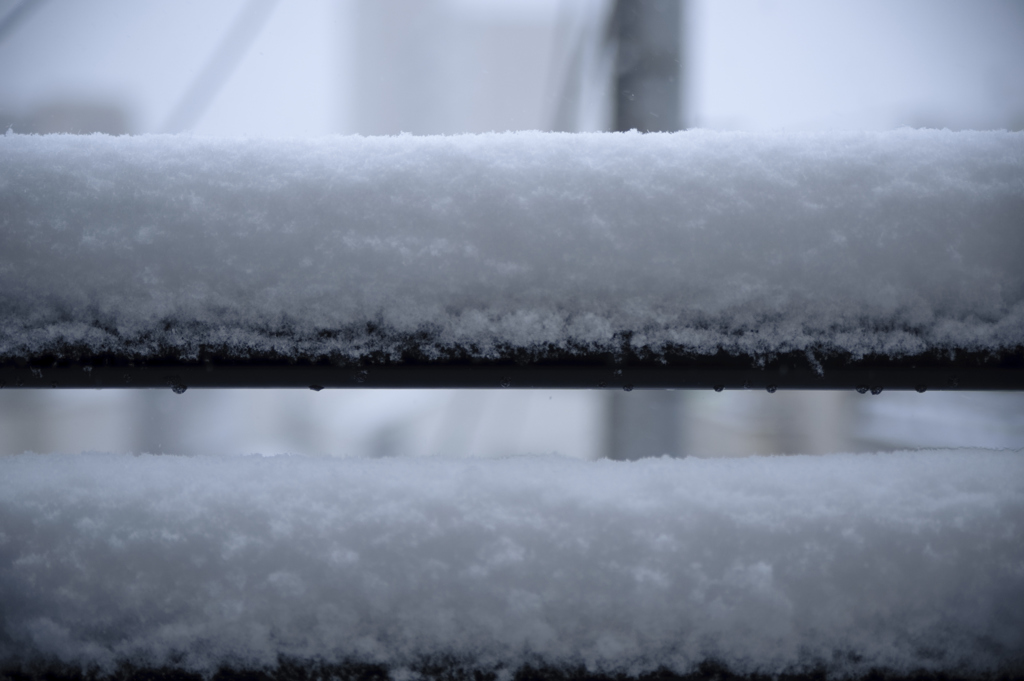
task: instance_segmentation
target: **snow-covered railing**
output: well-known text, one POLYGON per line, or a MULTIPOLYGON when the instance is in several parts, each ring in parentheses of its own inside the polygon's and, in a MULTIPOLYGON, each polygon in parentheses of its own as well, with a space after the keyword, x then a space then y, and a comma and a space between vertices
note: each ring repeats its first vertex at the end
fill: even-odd
POLYGON ((0 142, 0 380, 7 386, 472 386, 658 387, 1023 388, 1024 379, 1024 133, 902 130, 888 133, 750 134, 693 131, 674 134, 501 134, 447 137, 333 138, 312 141, 219 140, 177 136, 5 136, 0 142))
POLYGON ((270 678, 555 680, 696 679, 1016 679, 1024 672, 1024 459, 1019 452, 957 450, 890 454, 586 462, 547 457, 480 460, 40 455, 0 456, 0 676, 7 678, 132 678, 123 667, 150 670, 146 678, 270 678), (225 667, 247 669, 247 675, 213 676, 225 667))

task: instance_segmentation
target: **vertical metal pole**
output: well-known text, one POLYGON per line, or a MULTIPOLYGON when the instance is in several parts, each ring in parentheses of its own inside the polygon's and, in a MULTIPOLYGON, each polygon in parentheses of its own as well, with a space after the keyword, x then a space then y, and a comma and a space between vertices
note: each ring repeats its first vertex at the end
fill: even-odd
MULTIPOLYGON (((670 132, 682 129, 682 43, 683 0, 617 0, 612 19, 612 30, 616 43, 615 100, 615 126, 618 131, 670 132)), ((607 402, 606 454, 608 458, 629 460, 652 456, 683 456, 681 394, 675 391, 650 390, 611 393, 607 402)))
POLYGON ((669 132, 682 129, 682 53, 681 46, 683 11, 683 0, 617 0, 613 17, 613 29, 616 40, 615 126, 618 131, 669 132))
POLYGON ((668 390, 639 390, 628 393, 622 392, 611 393, 607 402, 606 456, 611 459, 628 460, 661 456, 681 457, 685 455, 683 448, 683 431, 680 392, 668 390))

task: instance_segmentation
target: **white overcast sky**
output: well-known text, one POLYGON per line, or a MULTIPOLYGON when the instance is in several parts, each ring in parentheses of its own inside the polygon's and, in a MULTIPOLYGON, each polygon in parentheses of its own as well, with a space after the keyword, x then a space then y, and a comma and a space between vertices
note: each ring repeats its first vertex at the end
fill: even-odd
MULTIPOLYGON (((893 128, 901 125, 994 128, 1024 126, 1024 4, 1015 0, 829 0, 690 0, 687 34, 688 116, 691 125, 731 129, 893 128)), ((69 100, 114 103, 129 112, 134 132, 158 131, 233 21, 245 0, 188 0, 137 2, 130 0, 45 0, 14 30, 0 37, 0 115, 22 115, 41 105, 69 100)), ((194 129, 197 134, 313 135, 354 132, 352 110, 359 93, 354 86, 357 0, 290 0, 279 2, 249 51, 194 129)), ((550 27, 573 13, 599 13, 604 3, 595 0, 436 0, 448 15, 474 22, 509 22, 550 27)), ((0 18, 18 3, 14 0, 0 0, 0 18)), ((552 123, 539 119, 530 126, 544 128, 552 123)))

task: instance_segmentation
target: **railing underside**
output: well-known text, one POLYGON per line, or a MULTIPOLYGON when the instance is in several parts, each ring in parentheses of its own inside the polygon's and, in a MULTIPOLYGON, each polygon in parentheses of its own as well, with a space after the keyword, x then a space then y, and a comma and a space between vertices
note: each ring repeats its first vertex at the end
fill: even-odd
POLYGON ((187 388, 446 388, 706 389, 725 390, 828 389, 878 393, 883 390, 1024 390, 1024 345, 999 352, 938 351, 903 357, 826 355, 796 352, 768 357, 726 354, 700 355, 681 353, 646 356, 633 352, 583 354, 554 351, 538 354, 510 352, 486 360, 455 351, 442 358, 428 358, 411 351, 399 358, 370 357, 359 360, 270 356, 226 356, 212 352, 199 352, 194 359, 78 354, 47 355, 0 362, 0 388, 171 388, 179 392, 187 388))

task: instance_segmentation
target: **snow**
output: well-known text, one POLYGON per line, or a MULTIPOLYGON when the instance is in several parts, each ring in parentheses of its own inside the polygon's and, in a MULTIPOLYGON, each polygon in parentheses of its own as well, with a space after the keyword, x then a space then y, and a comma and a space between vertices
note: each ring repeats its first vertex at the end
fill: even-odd
POLYGON ((456 353, 487 358, 513 351, 608 352, 627 344, 640 353, 725 351, 760 356, 789 351, 900 355, 947 349, 1002 350, 1019 346, 1024 333, 1024 133, 905 130, 876 133, 720 133, 693 131, 669 135, 516 133, 433 137, 329 137, 315 140, 215 139, 184 136, 0 136, 0 358, 106 352, 141 357, 214 353, 351 360, 399 355, 411 343, 428 357, 456 353))
POLYGON ((9 667, 47 656, 71 665, 167 664, 208 673, 225 663, 254 667, 275 664, 280 654, 307 661, 379 662, 398 672, 432 660, 449 660, 471 669, 512 671, 527 663, 635 674, 661 667, 684 674, 703 660, 718 661, 739 673, 821 670, 836 678, 869 671, 955 670, 958 676, 1024 667, 1024 457, 1019 451, 951 450, 817 457, 580 462, 552 457, 496 460, 350 460, 304 457, 201 457, 27 454, 0 458, 0 664, 9 667))

